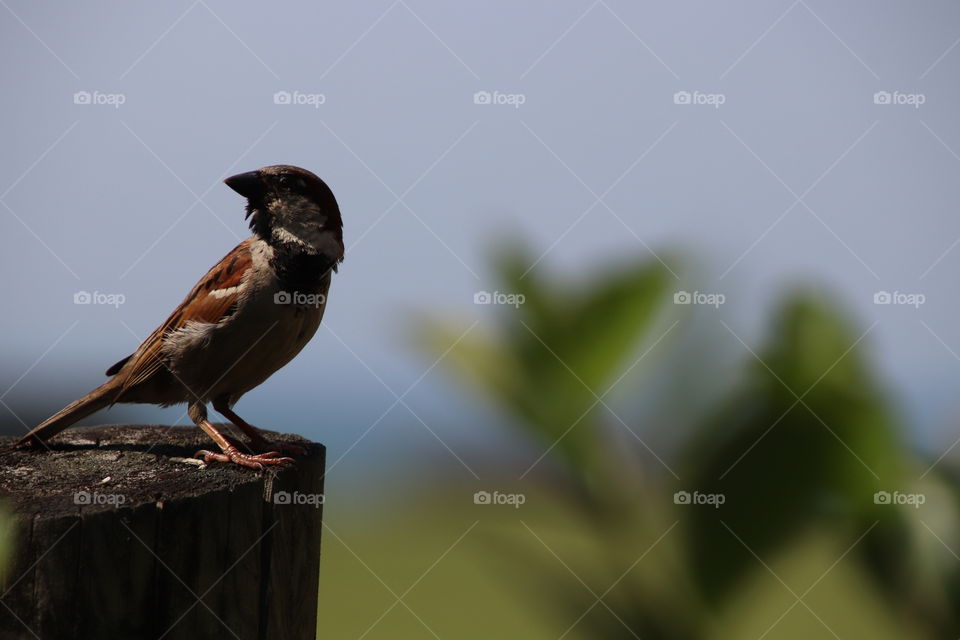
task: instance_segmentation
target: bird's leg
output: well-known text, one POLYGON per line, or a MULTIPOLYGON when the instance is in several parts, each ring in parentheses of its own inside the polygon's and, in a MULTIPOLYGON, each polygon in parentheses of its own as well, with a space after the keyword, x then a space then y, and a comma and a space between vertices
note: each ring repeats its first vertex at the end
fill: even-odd
POLYGON ((285 454, 294 455, 306 455, 308 451, 305 447, 293 443, 273 442, 264 437, 260 430, 243 420, 229 407, 229 403, 223 398, 218 398, 213 401, 213 408, 225 417, 248 436, 254 449, 260 451, 279 451, 285 454))
POLYGON ((216 442, 222 451, 222 454, 207 450, 199 450, 194 456, 204 461, 229 462, 262 471, 265 465, 282 465, 294 462, 293 458, 285 457, 278 451, 268 451, 258 454, 247 454, 240 452, 234 442, 209 422, 205 405, 199 402, 189 404, 188 413, 193 421, 216 442))

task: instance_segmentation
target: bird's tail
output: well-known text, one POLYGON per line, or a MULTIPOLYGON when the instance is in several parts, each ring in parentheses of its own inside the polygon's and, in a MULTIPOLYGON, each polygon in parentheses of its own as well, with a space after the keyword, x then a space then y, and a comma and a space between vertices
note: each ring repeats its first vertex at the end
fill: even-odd
POLYGON ((80 420, 113 403, 117 400, 117 394, 119 387, 114 378, 70 404, 46 420, 15 442, 9 449, 19 448, 31 445, 35 445, 52 437, 80 420))

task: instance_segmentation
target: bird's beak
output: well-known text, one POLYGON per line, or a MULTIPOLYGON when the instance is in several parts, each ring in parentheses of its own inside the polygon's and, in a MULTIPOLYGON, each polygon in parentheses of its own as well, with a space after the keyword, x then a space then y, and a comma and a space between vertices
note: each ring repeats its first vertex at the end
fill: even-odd
POLYGON ((266 191, 265 186, 259 175, 258 170, 239 174, 229 177, 224 180, 225 184, 232 189, 249 200, 256 200, 265 195, 266 191))

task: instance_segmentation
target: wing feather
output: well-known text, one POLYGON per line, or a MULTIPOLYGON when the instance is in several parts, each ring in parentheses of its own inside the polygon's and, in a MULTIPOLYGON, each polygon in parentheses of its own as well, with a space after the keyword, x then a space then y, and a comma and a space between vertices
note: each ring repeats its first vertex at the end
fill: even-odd
POLYGON ((238 302, 245 277, 252 263, 250 248, 253 239, 248 239, 236 247, 207 272, 163 324, 153 331, 150 335, 130 357, 121 370, 124 380, 118 396, 128 389, 149 379, 163 368, 162 351, 164 337, 190 323, 216 324, 230 315, 238 302))

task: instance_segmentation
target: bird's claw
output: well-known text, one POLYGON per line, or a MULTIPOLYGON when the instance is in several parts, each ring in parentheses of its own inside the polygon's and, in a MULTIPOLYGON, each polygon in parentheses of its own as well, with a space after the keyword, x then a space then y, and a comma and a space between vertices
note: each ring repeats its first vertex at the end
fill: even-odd
POLYGON ((212 461, 231 463, 261 471, 267 466, 281 466, 295 462, 293 458, 285 457, 278 451, 269 451, 259 454, 243 454, 233 446, 229 446, 219 453, 208 450, 197 451, 193 456, 207 463, 212 461))

